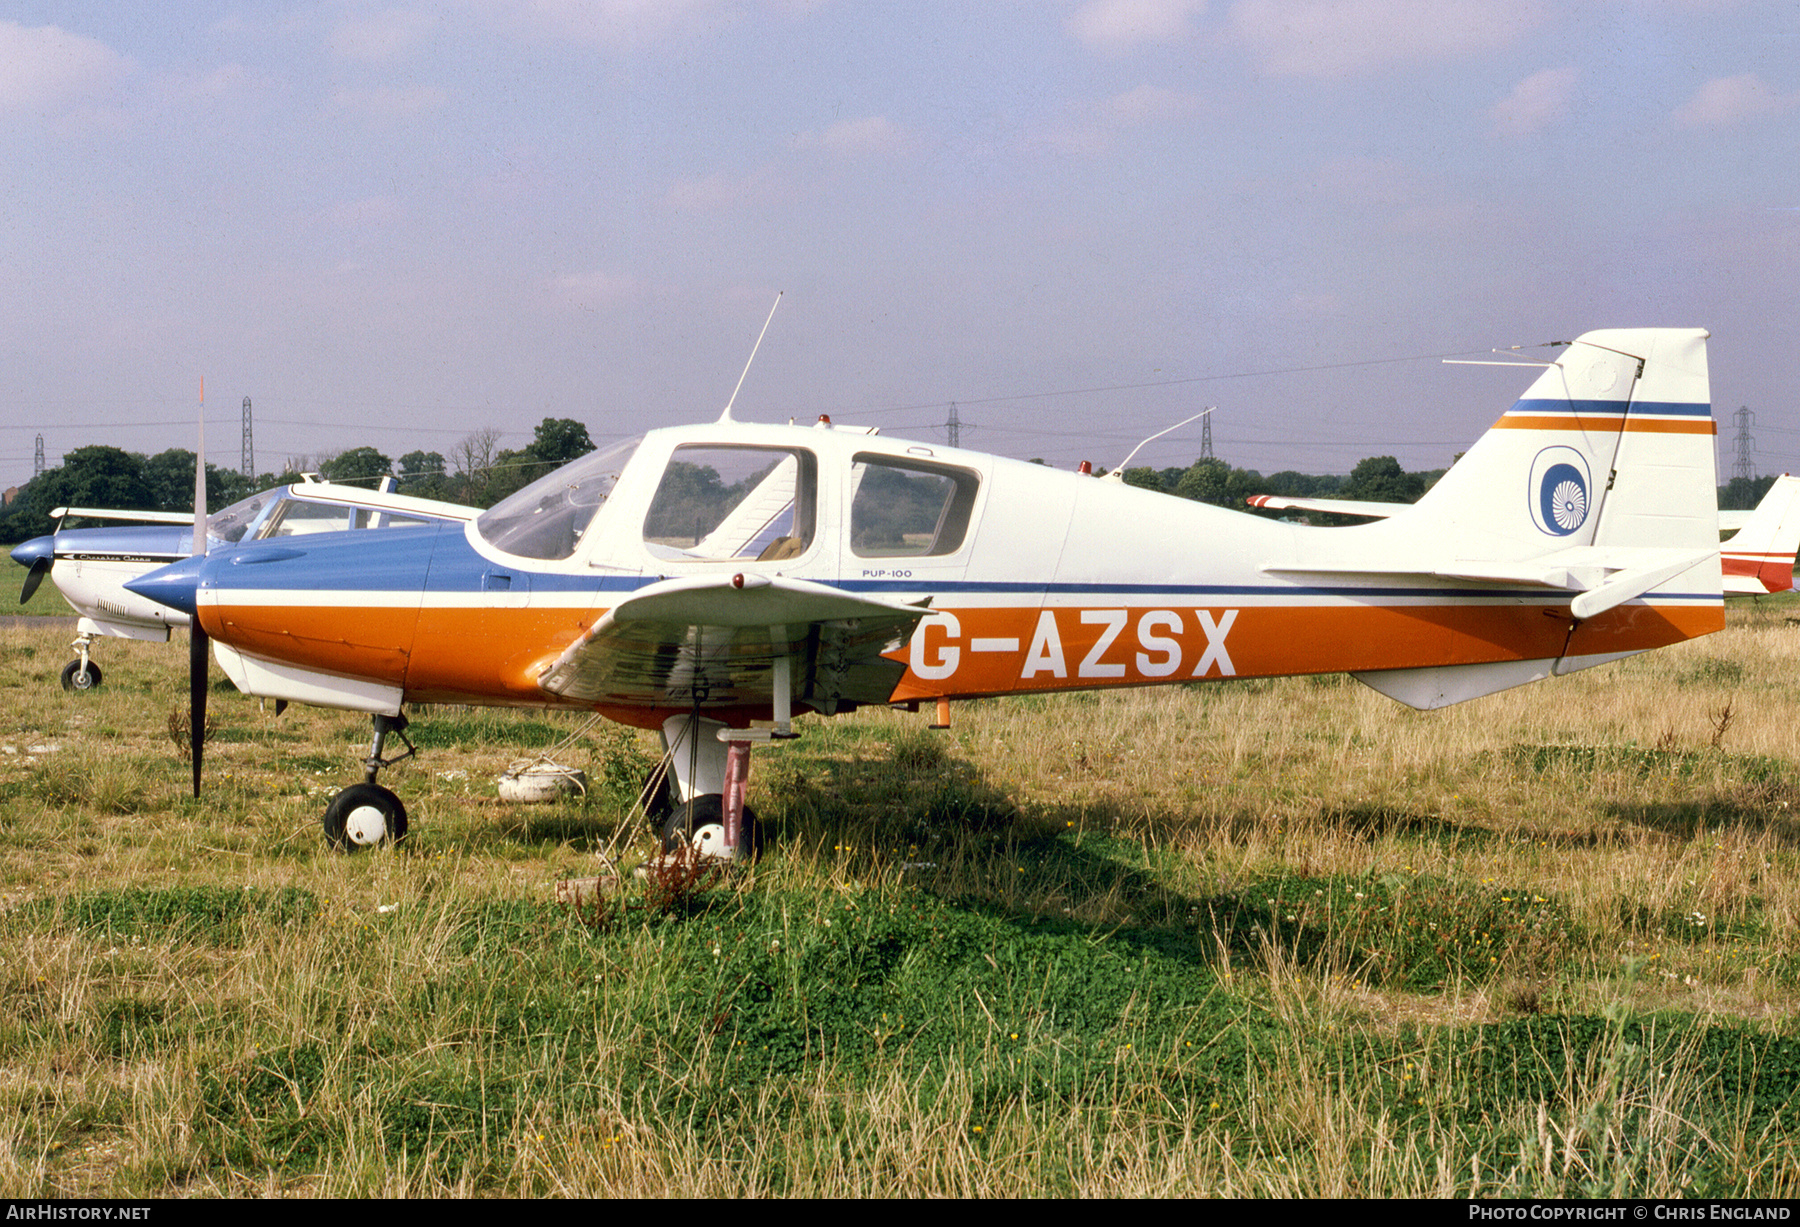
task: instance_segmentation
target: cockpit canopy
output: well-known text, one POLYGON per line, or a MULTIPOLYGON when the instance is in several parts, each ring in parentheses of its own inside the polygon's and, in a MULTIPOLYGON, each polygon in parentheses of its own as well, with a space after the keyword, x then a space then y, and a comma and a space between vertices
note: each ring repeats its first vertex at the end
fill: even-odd
POLYGON ((718 437, 642 451, 643 438, 631 439, 578 460, 542 478, 480 515, 476 527, 485 544, 512 556, 551 562, 575 558, 585 533, 607 532, 612 549, 632 550, 632 539, 657 563, 783 562, 809 556, 820 539, 859 558, 949 557, 964 547, 981 484, 979 472, 935 458, 924 446, 910 445, 904 454, 867 447, 862 438, 819 438, 812 431, 732 426, 718 437), (653 482, 631 478, 629 505, 610 513, 604 530, 596 526, 596 511, 610 499, 633 457, 655 458, 664 457, 653 482), (848 535, 830 510, 848 511, 848 535))
POLYGON ((641 436, 595 451, 558 469, 506 498, 476 518, 477 531, 488 544, 512 556, 543 560, 562 560, 571 557, 586 527, 611 494, 621 473, 642 441, 641 436))

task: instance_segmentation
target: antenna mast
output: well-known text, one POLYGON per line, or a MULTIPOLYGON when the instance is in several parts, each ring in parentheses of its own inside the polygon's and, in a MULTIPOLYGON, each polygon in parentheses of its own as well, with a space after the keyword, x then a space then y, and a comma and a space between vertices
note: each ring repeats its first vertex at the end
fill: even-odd
POLYGON ((779 292, 753 348, 750 356, 736 386, 721 416, 720 422, 732 421, 731 412, 736 397, 760 347, 761 342, 784 292, 779 292))

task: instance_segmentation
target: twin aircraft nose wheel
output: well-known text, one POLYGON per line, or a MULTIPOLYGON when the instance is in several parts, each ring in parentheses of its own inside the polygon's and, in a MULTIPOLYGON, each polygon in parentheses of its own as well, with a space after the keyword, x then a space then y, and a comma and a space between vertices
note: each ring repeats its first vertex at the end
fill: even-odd
POLYGON ((322 818, 325 837, 335 847, 352 852, 384 842, 397 842, 407 833, 406 809, 396 794, 378 785, 362 783, 344 789, 333 797, 322 818))
POLYGON ((97 688, 101 685, 102 675, 100 668, 90 661, 72 660, 62 670, 60 679, 63 690, 74 692, 84 692, 97 688))

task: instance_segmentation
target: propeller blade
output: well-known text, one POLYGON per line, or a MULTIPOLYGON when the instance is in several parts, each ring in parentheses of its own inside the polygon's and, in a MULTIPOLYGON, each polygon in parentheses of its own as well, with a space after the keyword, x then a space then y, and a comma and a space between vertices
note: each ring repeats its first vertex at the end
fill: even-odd
MULTIPOLYGON (((206 715, 208 671, 208 636, 203 627, 197 601, 190 622, 190 730, 194 798, 201 796, 202 764, 206 715)), ((204 427, 204 378, 200 382, 200 411, 197 437, 192 555, 203 559, 208 551, 204 427)))
POLYGON ((190 627, 190 724, 191 754, 194 796, 198 798, 201 794, 202 762, 205 736, 208 674, 208 636, 195 616, 190 627))
POLYGON ((22 605, 28 602, 38 589, 42 581, 51 569, 52 561, 46 557, 41 557, 33 561, 23 582, 19 602, 22 605))

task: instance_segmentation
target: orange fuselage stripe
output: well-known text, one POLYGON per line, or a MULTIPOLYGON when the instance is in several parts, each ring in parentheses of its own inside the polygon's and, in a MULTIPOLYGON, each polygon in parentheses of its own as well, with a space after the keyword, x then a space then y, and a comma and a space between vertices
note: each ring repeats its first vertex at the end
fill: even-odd
POLYGON ((1661 418, 1608 417, 1604 418, 1521 414, 1504 417, 1494 423, 1495 429, 1568 430, 1593 433, 1626 432, 1716 434, 1716 423, 1710 419, 1692 420, 1661 418))
MULTIPOLYGON (((1430 667, 1648 650, 1722 629, 1723 605, 1623 605, 1581 625, 1571 640, 1568 607, 1539 604, 1237 605, 1169 602, 1158 606, 948 608, 926 624, 916 650, 910 643, 888 654, 909 667, 892 696, 894 700, 1173 683, 1207 679, 1430 667)), ((205 608, 207 628, 229 627, 230 641, 243 651, 324 673, 375 680, 403 688, 409 701, 545 704, 564 702, 539 690, 536 678, 605 611, 562 609, 219 606, 205 608)))

